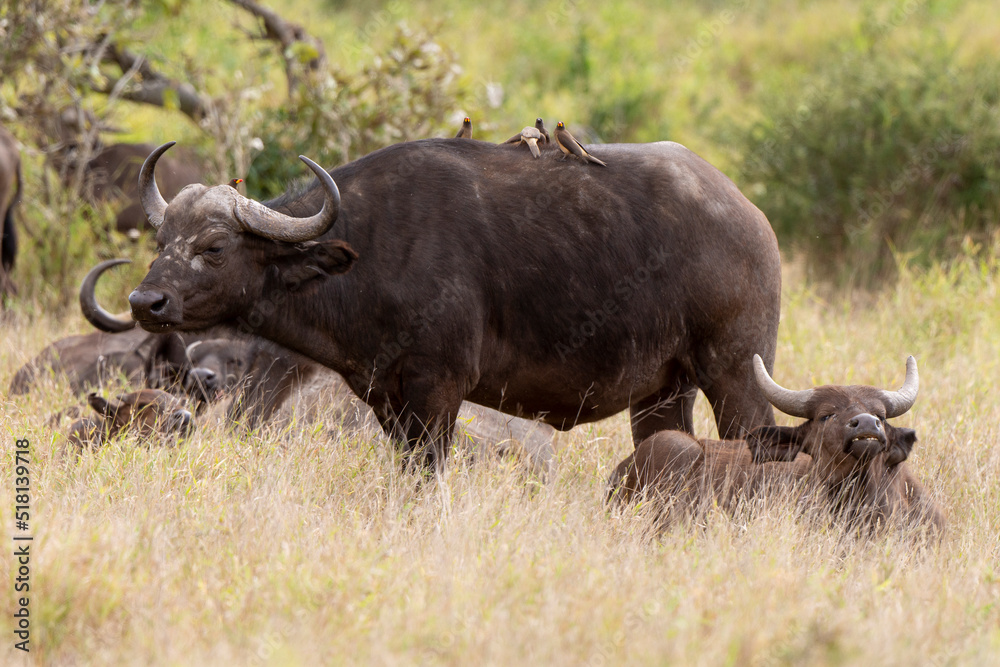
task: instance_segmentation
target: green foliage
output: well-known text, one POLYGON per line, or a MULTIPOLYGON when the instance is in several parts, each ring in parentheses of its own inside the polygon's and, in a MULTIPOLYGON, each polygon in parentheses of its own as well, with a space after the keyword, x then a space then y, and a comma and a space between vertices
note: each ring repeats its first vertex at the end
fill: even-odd
MULTIPOLYGON (((100 296, 110 309, 128 309, 123 297, 142 277, 154 254, 148 244, 134 241, 114 231, 114 212, 110 206, 90 207, 74 199, 70 191, 56 188, 46 192, 31 187, 21 204, 20 218, 21 246, 14 275, 19 289, 19 298, 12 301, 12 308, 31 316, 77 310, 77 290, 83 275, 98 262, 114 257, 132 258, 133 264, 111 273, 100 283, 100 296)), ((30 162, 26 167, 26 179, 35 177, 41 166, 30 162)))
POLYGON ((256 157, 249 171, 248 188, 257 197, 271 197, 285 191, 290 181, 302 175, 302 165, 288 156, 306 154, 326 167, 343 163, 394 143, 433 136, 454 130, 454 114, 468 95, 459 77, 460 72, 454 52, 439 45, 431 31, 411 30, 400 24, 391 43, 357 72, 334 69, 305 73, 303 81, 287 105, 266 111, 260 130, 264 148, 256 157))
POLYGON ((965 234, 982 234, 994 226, 1000 206, 1000 129, 996 107, 1000 94, 1000 73, 991 61, 960 68, 953 66, 954 54, 935 39, 900 52, 882 48, 878 38, 861 31, 875 43, 831 59, 790 85, 786 80, 763 96, 764 119, 750 127, 742 139, 740 178, 753 199, 769 217, 786 252, 801 249, 814 273, 868 284, 893 273, 893 249, 909 254, 918 263, 948 257, 965 234))

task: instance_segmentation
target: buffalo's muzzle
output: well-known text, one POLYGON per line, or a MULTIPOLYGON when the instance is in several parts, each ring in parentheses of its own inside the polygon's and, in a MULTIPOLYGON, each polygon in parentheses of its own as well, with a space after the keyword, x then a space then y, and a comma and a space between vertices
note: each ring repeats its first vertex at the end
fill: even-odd
POLYGON ((144 325, 149 324, 159 325, 180 323, 180 309, 176 300, 167 293, 161 290, 146 288, 140 286, 129 295, 129 302, 132 315, 135 320, 144 325))
POLYGON ((845 427, 844 448, 844 453, 849 454, 863 461, 868 460, 885 451, 887 442, 884 426, 880 419, 870 414, 859 414, 850 420, 845 427))
POLYGON ((193 429, 193 421, 192 414, 187 410, 175 410, 170 416, 167 422, 167 428, 168 432, 174 432, 183 435, 188 435, 193 429))
POLYGON ((185 383, 185 389, 188 393, 193 395, 200 401, 208 402, 213 401, 220 389, 220 384, 218 374, 214 371, 210 369, 201 367, 191 369, 188 373, 185 383))

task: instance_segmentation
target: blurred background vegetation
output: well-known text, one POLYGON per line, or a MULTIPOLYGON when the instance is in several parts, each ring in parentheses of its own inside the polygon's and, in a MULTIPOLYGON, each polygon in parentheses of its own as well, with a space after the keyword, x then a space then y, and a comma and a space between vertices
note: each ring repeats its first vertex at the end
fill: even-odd
MULTIPOLYGON (((143 260, 152 255, 150 238, 133 241, 110 230, 111 206, 84 205, 78 192, 53 175, 50 156, 57 144, 50 120, 72 107, 97 120, 76 130, 96 135, 112 125, 121 131, 104 141, 160 142, 173 139, 196 149, 215 183, 243 175, 249 196, 273 197, 303 176, 300 152, 331 167, 397 141, 454 134, 465 114, 473 119, 476 138, 500 142, 537 116, 567 122, 578 136, 592 142, 680 141, 724 171, 770 219, 786 257, 802 262, 807 279, 829 285, 876 288, 916 269, 997 246, 983 241, 996 231, 1000 201, 1000 23, 991 20, 993 2, 952 0, 771 2, 678 0, 666 7, 644 0, 419 1, 273 0, 266 6, 299 30, 297 39, 282 43, 254 3, 243 0, 151 0, 143 3, 54 0, 40 3, 15 0, 0 7, 0 38, 8 47, 0 55, 0 121, 24 144, 25 186, 20 218, 24 240, 14 278, 21 291, 8 307, 26 314, 66 306, 82 273, 99 258, 122 253, 143 260), (108 49, 142 55, 154 73, 171 84, 155 105, 134 102, 153 75, 108 57, 108 49), (184 108, 190 93, 201 106, 184 108)), ((145 271, 139 260, 121 283, 134 284, 145 271)))

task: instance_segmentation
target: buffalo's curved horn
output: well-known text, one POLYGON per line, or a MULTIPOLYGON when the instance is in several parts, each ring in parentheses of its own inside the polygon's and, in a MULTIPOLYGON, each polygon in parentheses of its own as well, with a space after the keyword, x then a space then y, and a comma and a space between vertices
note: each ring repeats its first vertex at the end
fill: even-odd
POLYGON ((912 355, 907 357, 906 366, 906 374, 903 386, 897 391, 882 391, 882 398, 886 408, 886 418, 891 418, 899 416, 907 412, 915 402, 919 388, 919 379, 916 359, 912 355))
POLYGON ((340 207, 340 193, 333 179, 327 171, 305 156, 298 156, 311 169, 319 180, 324 192, 324 203, 322 209, 315 215, 305 218, 298 218, 275 211, 254 200, 239 195, 235 207, 236 217, 246 230, 271 240, 290 242, 301 242, 314 239, 329 230, 338 218, 340 207))
POLYGON ((95 292, 96 284, 103 272, 114 266, 132 262, 128 259, 113 259, 102 262, 89 271, 80 285, 79 300, 83 316, 96 328, 104 332, 116 333, 130 330, 136 326, 136 322, 132 319, 121 319, 104 310, 97 302, 95 292))
POLYGON ((185 356, 190 363, 191 359, 191 355, 195 348, 202 344, 203 341, 199 340, 189 344, 185 349, 185 356))
POLYGON ((159 228, 163 221, 166 209, 167 203, 159 192, 155 179, 155 166, 160 156, 177 142, 171 141, 158 147, 147 157, 140 170, 138 186, 141 205, 149 223, 154 229, 159 228))
POLYGON ((774 381, 768 373, 760 356, 755 354, 753 359, 756 378, 758 386, 771 405, 784 413, 794 417, 807 418, 808 414, 806 408, 807 404, 813 393, 812 389, 795 391, 783 388, 774 381))

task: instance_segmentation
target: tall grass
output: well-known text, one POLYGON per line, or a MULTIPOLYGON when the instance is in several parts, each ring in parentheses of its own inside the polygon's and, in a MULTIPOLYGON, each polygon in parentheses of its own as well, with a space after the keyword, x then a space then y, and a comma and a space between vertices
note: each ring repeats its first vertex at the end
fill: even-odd
MULTIPOLYGON (((48 415, 71 401, 67 388, 57 383, 16 401, 5 400, 1 425, 3 455, 12 459, 14 437, 31 438, 34 547, 31 599, 34 658, 44 663, 147 664, 487 663, 618 664, 624 662, 699 664, 988 664, 1000 658, 1000 448, 998 267, 996 247, 967 249, 959 261, 926 269, 901 268, 907 279, 887 294, 821 296, 788 267, 775 378, 790 388, 828 382, 899 386, 907 353, 918 356, 922 382, 917 405, 896 423, 916 428, 920 437, 910 461, 948 517, 948 529, 940 543, 920 544, 901 531, 868 542, 843 533, 842 527, 776 503, 734 518, 714 511, 699 525, 679 525, 656 538, 643 511, 609 511, 603 503, 605 478, 632 446, 623 416, 559 434, 556 471, 545 481, 509 460, 471 460, 459 450, 440 481, 423 484, 403 471, 387 443, 331 436, 305 424, 239 437, 211 424, 176 448, 143 447, 128 438, 77 459, 65 455, 60 435, 45 425, 48 415)), ((48 338, 71 328, 42 317, 14 324, 0 355, 0 385, 48 338)), ((712 420, 703 402, 697 409, 697 432, 711 434, 712 420)), ((12 466, 2 467, 0 488, 12 489, 12 466)), ((11 638, 11 614, 3 614, 0 631, 11 638)), ((16 658, 9 641, 0 650, 5 664, 16 658)), ((11 550, 1 550, 0 563, 12 568, 11 550)))

